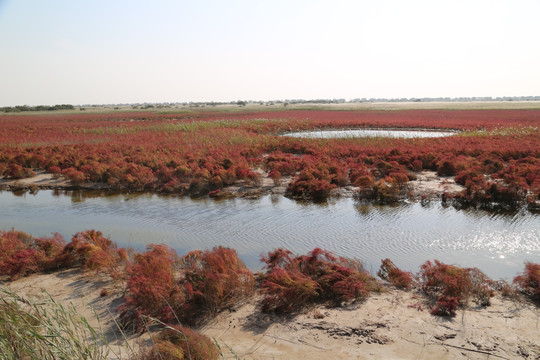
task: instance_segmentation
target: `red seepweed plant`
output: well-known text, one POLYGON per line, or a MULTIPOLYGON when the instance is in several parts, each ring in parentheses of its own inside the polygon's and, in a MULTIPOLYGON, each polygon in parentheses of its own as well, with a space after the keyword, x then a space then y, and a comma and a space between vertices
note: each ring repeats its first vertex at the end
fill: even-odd
POLYGON ((35 273, 57 269, 57 258, 62 251, 65 244, 64 240, 60 234, 55 234, 50 238, 35 238, 23 232, 13 230, 8 232, 0 231, 0 274, 8 276, 12 280, 35 273))
POLYGON ((261 286, 264 296, 261 304, 263 311, 272 311, 280 313, 284 313, 296 311, 307 305, 318 302, 327 302, 337 305, 344 301, 366 298, 370 291, 379 289, 381 285, 362 268, 360 261, 337 257, 331 253, 317 248, 306 255, 294 256, 292 252, 279 248, 260 258, 265 264, 266 272, 263 276, 261 286))
POLYGON ((465 307, 470 299, 482 306, 489 305, 490 298, 493 294, 492 285, 492 280, 476 268, 462 268, 452 265, 448 265, 435 260, 434 263, 427 261, 422 265, 419 274, 420 283, 423 291, 431 298, 436 300, 436 304, 431 311, 432 315, 447 316, 455 316, 457 307, 465 307))
POLYGON ((194 319, 207 313, 216 313, 235 304, 253 293, 255 284, 253 275, 239 258, 235 250, 218 246, 211 250, 190 252, 181 259, 180 267, 185 276, 180 283, 184 290, 186 298, 186 304, 183 308, 183 312, 190 315, 185 317, 194 319))
POLYGON ((517 286, 519 291, 530 297, 532 300, 540 303, 540 264, 538 264, 527 262, 525 265, 525 269, 523 273, 514 278, 513 283, 517 286))
POLYGON ((87 230, 75 234, 72 238, 71 242, 66 245, 58 256, 56 260, 58 267, 68 268, 73 267, 79 267, 85 271, 103 271, 108 273, 114 278, 121 278, 123 275, 123 269, 127 263, 128 259, 128 253, 126 249, 122 248, 118 248, 114 242, 104 236, 100 231, 92 230, 87 230))
POLYGON ((381 260, 381 265, 379 270, 377 273, 378 276, 392 285, 398 288, 406 289, 410 288, 413 284, 413 274, 409 272, 406 272, 398 268, 389 258, 381 260))
POLYGON ((320 200, 329 197, 333 188, 353 185, 360 187, 358 197, 378 202, 392 202, 408 195, 403 191, 411 177, 410 171, 432 170, 444 176, 457 176, 456 180, 467 186, 467 190, 454 199, 457 204, 477 206, 493 206, 498 203, 519 206, 526 204, 532 209, 540 207, 539 110, 477 110, 471 111, 411 110, 405 111, 304 111, 169 114, 141 113, 85 114, 65 116, 2 116, 0 123, 0 176, 18 178, 31 176, 38 169, 48 169, 54 175, 64 174, 75 188, 97 183, 115 190, 164 192, 191 195, 207 195, 235 183, 258 184, 259 178, 254 169, 261 168, 271 173, 274 180, 279 180, 279 175, 294 177, 288 192, 289 197, 320 200), (275 136, 287 131, 332 128, 433 128, 435 123, 437 128, 461 130, 465 132, 443 139, 301 139, 275 136), (467 178, 472 180, 469 185, 465 184, 467 178))
POLYGON ((179 321, 195 324, 203 320, 207 316, 234 305, 255 291, 253 274, 247 269, 234 250, 217 246, 213 250, 191 252, 180 259, 173 250, 164 245, 150 245, 144 253, 135 255, 133 262, 128 268, 127 292, 124 303, 119 307, 121 324, 138 332, 145 331, 148 318, 155 318, 164 323, 175 323, 179 321))
POLYGON ((167 323, 173 322, 175 318, 170 306, 184 303, 184 297, 175 280, 175 264, 180 260, 174 251, 165 245, 149 244, 145 253, 135 254, 133 261, 127 268, 127 278, 125 302, 116 309, 120 312, 120 322, 124 326, 138 332, 145 331, 147 320, 143 317, 153 317, 167 323))

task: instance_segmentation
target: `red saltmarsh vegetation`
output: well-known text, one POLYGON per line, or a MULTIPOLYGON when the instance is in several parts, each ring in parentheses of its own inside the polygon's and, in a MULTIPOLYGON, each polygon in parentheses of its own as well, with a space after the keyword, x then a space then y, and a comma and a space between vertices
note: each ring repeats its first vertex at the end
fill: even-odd
POLYGON ((50 238, 35 238, 25 233, 16 231, 0 232, 0 274, 8 275, 12 280, 29 274, 74 267, 79 267, 86 271, 90 270, 106 272, 117 279, 123 275, 121 270, 128 260, 128 255, 126 249, 118 249, 115 243, 103 236, 101 232, 93 230, 88 230, 74 235, 71 242, 66 244, 62 236, 57 234, 50 238))
POLYGON ((513 282, 518 288, 518 290, 525 294, 535 301, 540 303, 540 264, 530 263, 530 262, 525 264, 525 269, 524 273, 514 278, 513 282))
POLYGON ((499 203, 517 207, 527 202, 532 208, 540 207, 540 110, 483 110, 465 111, 415 110, 411 111, 288 111, 272 112, 164 114, 138 113, 55 116, 0 116, 0 176, 18 178, 31 176, 38 169, 49 170, 56 175, 62 174, 71 181, 73 188, 97 182, 108 188, 129 191, 144 191, 204 195, 235 183, 258 185, 259 175, 254 169, 263 168, 276 182, 282 176, 293 176, 293 181, 288 189, 288 197, 322 200, 336 188, 351 185, 361 187, 358 196, 380 202, 393 202, 407 194, 406 188, 412 172, 427 170, 436 171, 443 176, 455 176, 468 190, 456 197, 455 202, 469 206, 490 206, 499 203), (283 132, 327 128, 370 128, 432 128, 461 130, 465 132, 446 138, 420 139, 302 139, 277 136, 283 132))
POLYGON ((265 264, 266 273, 262 276, 261 288, 264 295, 262 302, 262 310, 283 313, 296 311, 309 304, 327 302, 337 305, 344 301, 349 301, 355 299, 362 299, 368 296, 369 292, 380 289, 380 284, 364 270, 359 261, 337 257, 331 253, 317 248, 313 250, 306 255, 294 256, 292 252, 279 248, 260 258, 265 264))
POLYGON ((122 248, 118 248, 114 242, 104 236, 100 231, 92 230, 87 230, 73 235, 71 242, 66 245, 58 258, 58 265, 63 268, 80 267, 85 271, 98 270, 107 272, 114 278, 119 278, 123 277, 123 270, 128 261, 128 254, 126 249, 122 248))
POLYGON ((430 313, 441 316, 456 316, 455 310, 460 306, 465 306, 470 299, 483 306, 487 306, 490 302, 490 298, 493 294, 492 285, 492 281, 477 268, 461 268, 456 266, 444 264, 435 259, 434 263, 428 261, 423 264, 419 273, 420 283, 423 291, 431 298, 437 301, 435 306, 430 313))
POLYGON ((0 275, 5 275, 9 276, 11 280, 34 273, 37 273, 50 270, 57 268, 57 260, 63 249, 65 244, 64 240, 59 234, 55 234, 52 238, 35 238, 23 232, 13 230, 8 232, 0 231, 0 275))
POLYGON ((186 359, 197 360, 214 360, 219 358, 220 354, 219 349, 211 339, 204 335, 198 333, 190 328, 179 326, 169 326, 167 329, 160 332, 153 341, 153 345, 140 353, 130 357, 130 360, 182 360, 186 359))
POLYGON ((128 267, 127 293, 124 304, 119 307, 121 322, 136 331, 144 331, 149 318, 155 318, 165 323, 184 322, 197 323, 206 316, 232 306, 252 293, 254 289, 254 279, 252 273, 247 269, 234 250, 220 247, 205 251, 193 251, 180 259, 173 250, 164 245, 149 245, 146 252, 135 255, 133 263, 128 267))
POLYGON ((396 266, 389 258, 381 260, 381 265, 379 270, 377 273, 378 276, 392 285, 398 288, 406 289, 410 288, 413 284, 413 277, 412 273, 403 271, 396 266))

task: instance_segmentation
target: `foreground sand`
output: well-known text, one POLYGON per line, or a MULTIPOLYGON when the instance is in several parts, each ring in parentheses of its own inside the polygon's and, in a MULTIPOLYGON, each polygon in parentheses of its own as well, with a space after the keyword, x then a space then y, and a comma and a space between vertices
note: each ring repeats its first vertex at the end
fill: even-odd
MULTIPOLYGON (((386 292, 372 295, 367 301, 340 308, 319 307, 299 315, 288 317, 263 314, 258 311, 256 297, 232 311, 226 311, 198 330, 208 336, 217 340, 225 354, 224 358, 257 359, 523 359, 540 359, 540 309, 528 302, 503 299, 498 295, 492 299, 492 306, 485 308, 472 307, 459 313, 454 319, 431 316, 421 294, 390 289, 386 292)), ((123 287, 120 283, 115 284, 106 278, 89 277, 76 270, 68 270, 51 274, 35 275, 6 284, 19 294, 26 297, 41 297, 45 291, 64 304, 72 303, 80 314, 88 318, 94 327, 101 326, 111 346, 111 359, 126 359, 130 348, 135 350, 148 343, 149 334, 139 337, 131 335, 126 340, 119 332, 114 321, 115 309, 121 302, 123 287), (101 289, 107 289, 109 295, 100 297, 101 289), (92 307, 99 316, 100 322, 95 318, 92 307)))

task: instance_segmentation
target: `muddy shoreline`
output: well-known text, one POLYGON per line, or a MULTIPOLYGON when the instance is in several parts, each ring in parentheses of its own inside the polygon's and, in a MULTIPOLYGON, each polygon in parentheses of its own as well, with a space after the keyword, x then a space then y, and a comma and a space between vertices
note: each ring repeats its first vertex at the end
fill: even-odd
MULTIPOLYGON (((24 191, 55 190, 73 191, 78 190, 101 191, 122 191, 112 188, 106 183, 85 183, 78 185, 73 185, 66 177, 51 174, 41 170, 36 170, 36 176, 23 179, 12 179, 0 178, 0 191, 24 191)), ((440 199, 444 193, 454 195, 464 190, 463 186, 455 183, 452 177, 442 177, 431 171, 425 171, 415 174, 416 180, 410 181, 403 192, 403 200, 423 201, 440 199)), ((275 183, 266 172, 258 170, 261 177, 259 183, 250 183, 243 181, 208 194, 209 197, 222 198, 230 197, 255 198, 267 195, 286 195, 287 187, 293 181, 292 177, 284 177, 275 183)), ((361 188, 353 186, 347 186, 331 190, 330 197, 354 197, 361 188)))

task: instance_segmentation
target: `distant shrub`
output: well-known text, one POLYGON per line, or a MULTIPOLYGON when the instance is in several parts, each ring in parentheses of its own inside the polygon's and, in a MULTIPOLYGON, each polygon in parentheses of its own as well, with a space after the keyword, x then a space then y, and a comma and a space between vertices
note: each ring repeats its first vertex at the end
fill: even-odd
POLYGON ((419 275, 422 288, 425 293, 432 298, 437 300, 436 306, 432 310, 432 314, 436 315, 451 316, 455 316, 455 310, 460 306, 465 306, 469 298, 483 306, 489 305, 489 300, 493 293, 491 286, 492 281, 479 270, 475 268, 461 268, 456 266, 444 264, 435 259, 435 262, 427 261, 421 267, 419 275))
POLYGON ((472 183, 470 182, 478 183, 482 182, 485 178, 481 174, 478 169, 473 168, 468 170, 463 170, 457 173, 454 179, 456 183, 461 185, 465 187, 467 183, 472 183))
POLYGON ((282 174, 278 171, 274 169, 268 173, 268 177, 272 179, 275 185, 278 185, 281 178, 282 178, 282 174))
POLYGON ((62 175, 66 177, 71 183, 72 185, 77 186, 81 185, 85 180, 85 175, 83 172, 76 169, 72 167, 70 167, 63 170, 62 171, 62 175))
POLYGON ((441 161, 438 166, 437 173, 438 176, 452 176, 456 175, 457 169, 456 170, 455 160, 453 159, 447 159, 449 158, 441 160, 441 161))
POLYGON ((391 183, 397 185, 398 187, 402 187, 409 182, 409 177, 406 171, 390 171, 387 176, 391 183))
POLYGON ((299 161, 294 155, 287 153, 278 152, 274 152, 265 158, 265 164, 267 168, 271 171, 275 170, 276 171, 283 175, 295 175, 299 167, 299 161))
POLYGON ((358 186, 364 188, 372 186, 374 182, 374 178, 371 173, 367 168, 362 167, 358 167, 350 170, 349 177, 350 182, 355 186, 358 186))
POLYGON ((51 166, 48 168, 48 172, 54 176, 52 177, 58 178, 61 174, 62 172, 60 167, 56 166, 51 166))
POLYGON ((306 255, 294 256, 292 252, 284 249, 277 249, 261 259, 265 264, 266 273, 263 275, 261 287, 265 297, 261 303, 263 311, 286 312, 296 311, 309 304, 317 302, 327 302, 337 305, 344 301, 364 298, 373 290, 380 287, 374 278, 364 271, 359 261, 337 257, 329 252, 317 248, 306 255))
POLYGON ((363 175, 355 178, 353 182, 353 185, 365 188, 373 186, 374 182, 375 181, 373 177, 369 175, 363 175))
POLYGON ((219 358, 220 354, 219 348, 206 336, 198 333, 190 328, 179 326, 170 326, 169 328, 159 333, 152 346, 148 349, 143 350, 140 354, 131 356, 129 360, 182 360, 186 359, 195 360, 214 360, 219 358))
POLYGON ((389 259, 381 260, 381 265, 377 275, 384 280, 390 283, 390 284, 399 288, 406 289, 411 287, 413 283, 413 277, 412 273, 404 271, 400 269, 389 259))
POLYGON ((20 165, 15 163, 11 163, 13 164, 9 164, 6 170, 4 170, 4 176, 14 179, 20 179, 27 178, 35 176, 35 172, 31 169, 20 165))
POLYGON ((540 302, 540 264, 537 264, 529 262, 525 264, 525 269, 523 273, 514 278, 513 282, 517 286, 520 291, 530 297, 535 301, 540 302))
POLYGON ((397 184, 393 182, 391 178, 385 179, 380 179, 374 183, 372 187, 363 189, 359 192, 357 196, 362 199, 366 199, 371 200, 377 203, 384 204, 389 204, 398 202, 400 198, 400 188, 397 184))
POLYGON ((327 170, 309 169, 305 169, 301 171, 299 176, 290 183, 287 189, 287 195, 293 198, 301 199, 324 200, 329 196, 331 190, 337 186, 331 183, 332 177, 327 170))
POLYGON ((151 189, 153 185, 155 177, 153 171, 149 168, 145 166, 132 163, 128 163, 124 169, 123 168, 124 173, 120 178, 120 183, 123 188, 134 191, 142 191, 146 189, 151 189))
POLYGON ((422 170, 423 163, 422 160, 417 159, 413 161, 410 166, 411 170, 417 172, 421 172, 422 170))

